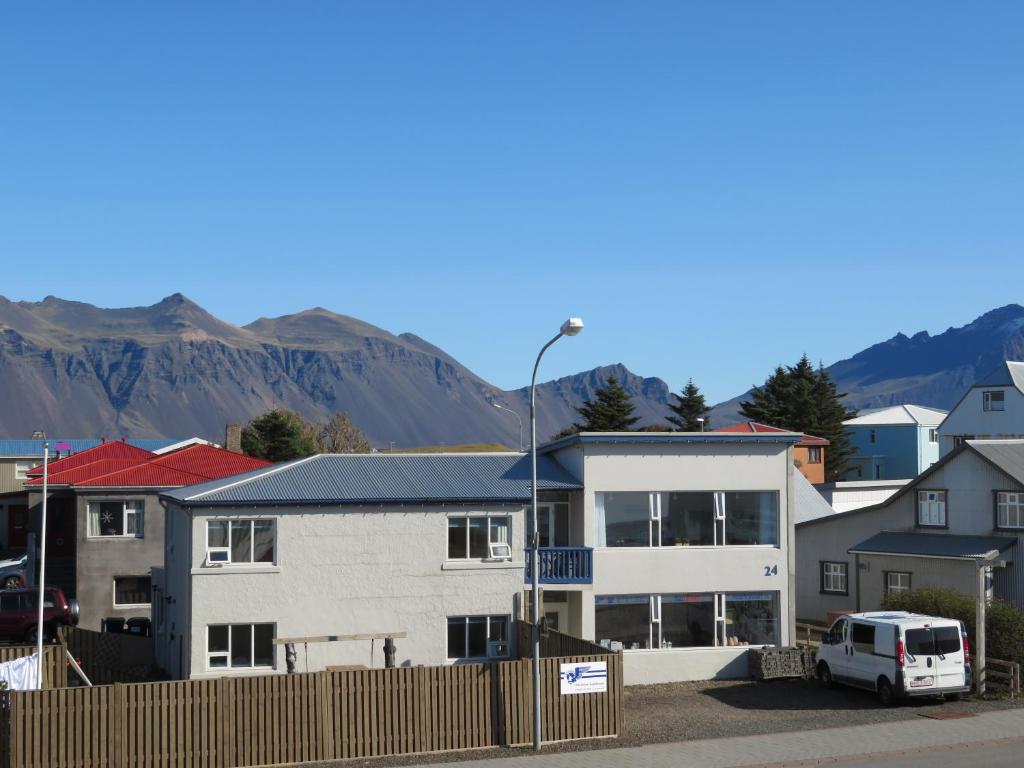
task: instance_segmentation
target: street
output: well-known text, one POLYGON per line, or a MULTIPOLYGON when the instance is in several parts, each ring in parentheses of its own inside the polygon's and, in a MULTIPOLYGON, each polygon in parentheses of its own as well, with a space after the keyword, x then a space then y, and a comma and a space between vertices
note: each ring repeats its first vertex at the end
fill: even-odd
MULTIPOLYGON (((1022 760, 1021 751, 1024 746, 1024 739, 1013 739, 990 745, 984 744, 961 747, 928 749, 905 755, 882 754, 871 758, 839 763, 847 768, 871 768, 884 765, 888 768, 960 768, 964 766, 975 766, 981 768, 1015 768, 1021 765, 1022 760)), ((792 767, 825 764, 825 761, 795 763, 792 767)), ((834 760, 826 759, 828 764, 835 764, 834 760)))

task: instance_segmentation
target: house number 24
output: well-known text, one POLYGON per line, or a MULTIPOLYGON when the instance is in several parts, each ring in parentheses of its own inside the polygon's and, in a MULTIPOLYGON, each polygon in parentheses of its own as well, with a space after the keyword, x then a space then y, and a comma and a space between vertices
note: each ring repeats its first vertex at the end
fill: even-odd
POLYGON ((778 575, 778 565, 764 565, 764 577, 774 576, 778 575))

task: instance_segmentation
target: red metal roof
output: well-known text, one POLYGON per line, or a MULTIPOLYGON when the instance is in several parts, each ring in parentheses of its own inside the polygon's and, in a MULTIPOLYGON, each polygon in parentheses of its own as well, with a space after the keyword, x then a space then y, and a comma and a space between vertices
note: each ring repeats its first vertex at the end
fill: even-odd
MULTIPOLYGON (((713 431, 732 433, 760 433, 787 432, 787 430, 752 421, 747 421, 717 429, 713 431)), ((826 446, 830 444, 830 440, 812 435, 804 434, 802 440, 796 445, 803 446, 826 446)))
MULTIPOLYGON (((134 460, 97 460, 56 472, 51 471, 66 460, 53 463, 48 481, 51 486, 121 488, 175 488, 230 476, 269 466, 271 462, 235 453, 208 445, 192 445, 167 454, 157 455, 144 451, 134 460)), ((40 486, 43 479, 35 477, 25 485, 40 486)), ((89 452, 84 451, 69 458, 70 460, 89 452)))
MULTIPOLYGON (((57 476, 76 470, 83 471, 82 475, 66 475, 66 477, 83 477, 112 471, 116 468, 125 467, 155 458, 156 454, 120 441, 110 441, 52 462, 48 464, 49 481, 67 484, 66 480, 56 481, 57 476), (86 470, 90 465, 97 465, 93 470, 86 470)), ((25 485, 42 485, 42 465, 34 468, 27 473, 31 479, 25 485)))

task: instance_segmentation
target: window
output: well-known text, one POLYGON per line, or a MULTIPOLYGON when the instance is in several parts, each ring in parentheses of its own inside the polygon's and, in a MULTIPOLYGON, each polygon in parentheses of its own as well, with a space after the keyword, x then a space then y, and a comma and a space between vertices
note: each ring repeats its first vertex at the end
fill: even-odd
POLYGON ((510 541, 510 516, 491 517, 481 516, 455 517, 448 519, 448 559, 474 559, 507 558, 511 556, 510 541))
POLYGON ((821 563, 821 592, 833 594, 848 594, 848 563, 844 562, 830 562, 826 561, 821 563))
POLYGON ((997 528, 1024 528, 1024 493, 1014 492, 997 492, 997 528))
POLYGON ((636 492, 614 493, 598 493, 596 497, 597 523, 596 539, 598 547, 746 546, 755 545, 779 546, 779 497, 776 491, 715 492, 711 491, 679 491, 658 493, 636 492))
POLYGON ((18 480, 26 480, 28 476, 28 472, 38 464, 33 461, 17 461, 14 463, 15 479, 18 480))
POLYGON ((929 428, 928 438, 930 443, 938 443, 938 428, 929 428))
POLYGON ((686 648, 705 648, 754 645, 776 645, 778 641, 778 594, 771 592, 761 593, 722 593, 642 595, 600 595, 595 597, 595 635, 603 647, 628 650, 686 648))
POLYGON ((875 444, 877 435, 875 429, 871 429, 869 435, 869 441, 871 444, 875 444))
POLYGON ((207 564, 273 564, 275 560, 275 520, 207 520, 207 564))
POLYGON ((463 616, 449 617, 447 621, 447 651, 449 660, 486 659, 508 658, 510 654, 508 635, 509 617, 500 615, 488 616, 463 616))
POLYGON ((946 491, 919 490, 918 495, 918 525, 925 527, 943 527, 947 526, 946 505, 946 491))
POLYGON ((886 594, 890 594, 909 591, 911 588, 911 572, 897 572, 891 571, 885 573, 885 590, 886 594))
POLYGON ((961 650, 961 636, 959 628, 955 626, 913 629, 908 629, 905 634, 906 653, 911 656, 949 654, 956 653, 961 650))
POLYGON ((133 576, 131 577, 114 577, 114 596, 113 603, 114 607, 129 607, 151 605, 151 576, 133 576))
POLYGON ((822 452, 821 447, 816 446, 812 446, 807 448, 808 454, 808 464, 820 464, 822 461, 822 452))
POLYGON ((273 642, 274 636, 274 624, 257 624, 208 625, 208 669, 246 669, 274 667, 275 655, 273 642))
POLYGON ((983 411, 989 412, 1000 411, 1005 411, 1004 391, 999 390, 993 391, 983 391, 983 411))
POLYGON ((850 627, 850 641, 856 651, 861 653, 874 654, 875 632, 876 629, 874 625, 864 624, 856 622, 851 622, 850 627))
POLYGON ((88 528, 88 537, 130 537, 143 538, 143 501, 104 501, 102 502, 90 502, 87 506, 88 528))

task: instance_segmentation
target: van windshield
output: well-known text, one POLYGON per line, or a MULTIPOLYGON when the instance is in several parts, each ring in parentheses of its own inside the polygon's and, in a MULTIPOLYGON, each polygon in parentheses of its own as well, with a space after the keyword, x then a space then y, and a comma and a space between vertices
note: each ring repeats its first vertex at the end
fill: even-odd
POLYGON ((906 652, 914 656, 923 655, 942 655, 955 653, 961 650, 959 628, 948 626, 935 628, 911 629, 906 631, 906 652))

